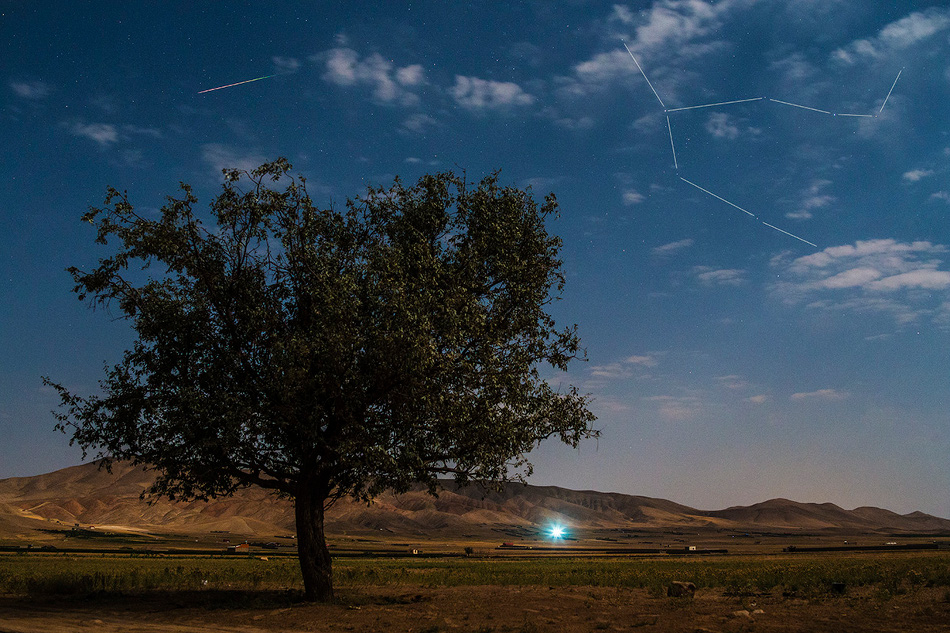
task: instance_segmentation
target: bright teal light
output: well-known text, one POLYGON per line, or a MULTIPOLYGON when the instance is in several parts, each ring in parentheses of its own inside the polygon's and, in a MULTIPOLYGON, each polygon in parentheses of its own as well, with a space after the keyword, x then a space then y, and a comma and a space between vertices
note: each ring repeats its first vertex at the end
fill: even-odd
POLYGON ((555 525, 551 527, 550 532, 551 537, 556 539, 563 538, 565 531, 563 527, 559 525, 555 525))

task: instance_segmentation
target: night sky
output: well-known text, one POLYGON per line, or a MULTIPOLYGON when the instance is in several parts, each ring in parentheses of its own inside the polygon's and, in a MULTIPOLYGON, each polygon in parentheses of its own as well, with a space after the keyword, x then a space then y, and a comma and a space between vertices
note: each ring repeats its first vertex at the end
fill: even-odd
POLYGON ((663 497, 709 510, 777 497, 950 516, 950 181, 950 11, 943 2, 870 3, 841 0, 658 0, 626 4, 590 2, 458 3, 166 3, 90 2, 4 3, 0 9, 0 274, 4 309, 0 318, 0 477, 34 475, 81 462, 81 453, 53 428, 57 396, 40 381, 45 374, 80 394, 94 393, 105 364, 118 362, 133 334, 117 313, 90 310, 72 294, 67 265, 91 268, 102 255, 82 212, 103 202, 107 185, 126 191, 140 213, 153 214, 184 180, 206 205, 220 190, 222 167, 250 168, 283 155, 305 176, 317 205, 338 205, 374 186, 450 168, 476 181, 498 169, 502 183, 557 194, 562 216, 548 227, 564 238, 565 293, 552 309, 560 325, 576 323, 589 360, 549 379, 590 392, 602 437, 575 450, 551 442, 534 451, 532 483, 663 497))

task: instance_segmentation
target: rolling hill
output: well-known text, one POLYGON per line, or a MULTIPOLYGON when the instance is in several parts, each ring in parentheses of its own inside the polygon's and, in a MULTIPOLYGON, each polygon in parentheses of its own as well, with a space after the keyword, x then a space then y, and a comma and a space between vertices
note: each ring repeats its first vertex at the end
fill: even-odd
MULTIPOLYGON (((877 508, 864 507, 849 511, 830 503, 817 504, 775 499, 750 506, 708 512, 657 498, 591 491, 576 491, 557 487, 510 484, 500 491, 486 490, 473 486, 460 489, 448 480, 437 498, 420 489, 401 495, 382 495, 370 506, 350 501, 339 501, 327 514, 327 531, 332 534, 386 531, 406 535, 457 534, 498 529, 526 528, 562 521, 575 529, 712 530, 759 531, 846 531, 854 533, 950 533, 950 521, 917 512, 903 515, 877 508)), ((188 533, 222 531, 237 534, 294 534, 293 511, 290 503, 258 489, 242 490, 233 497, 209 502, 172 502, 165 499, 142 500, 140 496, 154 480, 150 472, 124 464, 114 464, 111 474, 91 463, 36 476, 0 480, 0 538, 23 538, 39 530, 90 525, 132 531, 188 533)))

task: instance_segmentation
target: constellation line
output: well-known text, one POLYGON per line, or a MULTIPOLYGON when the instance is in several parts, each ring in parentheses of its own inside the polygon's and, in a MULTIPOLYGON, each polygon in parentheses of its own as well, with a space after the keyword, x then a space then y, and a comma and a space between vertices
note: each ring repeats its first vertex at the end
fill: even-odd
POLYGON ((754 218, 758 219, 756 215, 729 201, 694 183, 684 178, 680 177, 680 181, 681 180, 717 199, 749 215, 754 218))
POLYGON ((817 112, 831 115, 832 113, 828 111, 823 110, 802 105, 779 100, 777 99, 771 98, 768 100, 775 102, 783 104, 790 106, 813 111, 817 112))
POLYGON ((667 118, 668 129, 670 137, 671 146, 674 163, 674 167, 676 171, 678 171, 678 167, 675 150, 675 146, 673 140, 673 138, 669 116, 665 117, 667 118))
POLYGON ((765 99, 765 97, 756 97, 758 98, 753 98, 737 100, 706 104, 686 107, 667 109, 664 112, 669 113, 679 111, 710 107, 755 101, 765 99))
POLYGON ((787 235, 796 239, 817 248, 819 247, 815 244, 789 232, 774 226, 766 222, 760 220, 762 224, 777 231, 787 235))
POLYGON ((899 71, 895 80, 887 94, 879 112, 880 114, 883 110, 885 105, 899 78, 904 68, 899 71))
MULTIPOLYGON (((688 180, 678 175, 678 160, 676 155, 674 138, 669 114, 674 112, 757 101, 761 100, 770 101, 797 108, 816 112, 836 117, 875 118, 877 114, 838 113, 768 97, 761 97, 735 100, 667 109, 664 103, 636 58, 625 42, 621 40, 624 47, 651 89, 666 114, 667 124, 675 170, 679 179, 706 194, 750 216, 769 228, 816 248, 817 244, 764 221, 753 213, 699 185, 688 180)), ((878 112, 882 112, 904 69, 901 67, 878 112)))
POLYGON ((662 107, 665 108, 665 105, 650 81, 636 59, 633 54, 623 40, 622 43, 630 56, 633 60, 637 66, 644 78, 647 82, 662 107))

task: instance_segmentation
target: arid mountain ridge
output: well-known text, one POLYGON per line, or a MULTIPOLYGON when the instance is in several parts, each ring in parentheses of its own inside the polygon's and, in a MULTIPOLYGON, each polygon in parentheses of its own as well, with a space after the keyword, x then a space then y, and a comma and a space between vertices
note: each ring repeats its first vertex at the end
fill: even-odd
MULTIPOLYGON (((854 533, 950 533, 950 520, 916 512, 903 515, 871 506, 848 510, 830 503, 801 503, 779 498, 750 506, 705 511, 657 498, 591 491, 576 491, 557 487, 509 484, 500 492, 472 486, 459 489, 451 482, 444 482, 445 488, 436 499, 420 489, 401 495, 383 495, 371 506, 351 501, 341 501, 328 511, 327 528, 330 534, 382 531, 410 535, 459 534, 501 527, 531 527, 560 522, 578 529, 789 531, 844 531, 854 533)), ((36 476, 0 480, 0 536, 11 537, 56 526, 90 525, 156 532, 194 532, 223 531, 239 534, 292 534, 294 530, 292 505, 259 489, 244 489, 232 497, 206 502, 172 502, 165 499, 142 500, 139 495, 154 481, 153 473, 124 464, 114 464, 111 473, 91 463, 36 476)))

